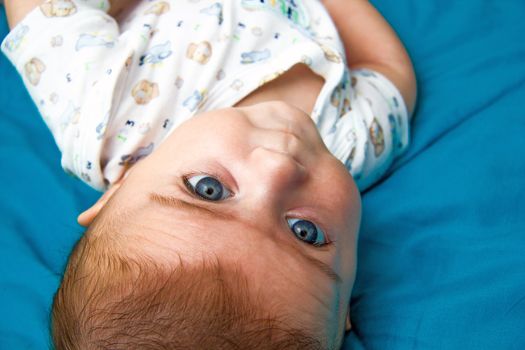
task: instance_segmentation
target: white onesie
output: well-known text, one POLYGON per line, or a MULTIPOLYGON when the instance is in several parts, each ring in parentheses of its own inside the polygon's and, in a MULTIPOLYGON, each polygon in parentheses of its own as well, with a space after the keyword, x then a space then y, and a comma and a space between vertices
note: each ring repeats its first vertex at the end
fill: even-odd
POLYGON ((263 84, 279 76, 296 64, 303 63, 326 80, 311 115, 327 147, 348 168, 362 191, 385 173, 395 157, 404 151, 409 141, 408 115, 403 99, 393 84, 383 76, 370 70, 348 70, 345 63, 344 50, 336 28, 319 0, 182 0, 142 1, 118 22, 107 14, 108 0, 48 0, 28 14, 9 34, 2 43, 2 50, 16 67, 62 153, 62 166, 66 171, 79 177, 94 189, 103 190, 123 176, 128 168, 151 153, 179 124, 200 112, 232 106, 263 84))

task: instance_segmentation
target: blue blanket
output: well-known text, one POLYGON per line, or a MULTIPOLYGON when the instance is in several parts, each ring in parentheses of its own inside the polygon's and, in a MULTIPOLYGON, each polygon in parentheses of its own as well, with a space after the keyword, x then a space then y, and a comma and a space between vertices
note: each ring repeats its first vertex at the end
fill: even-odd
MULTIPOLYGON (((345 349, 525 349, 525 20, 525 2, 521 0, 456 1, 448 0, 374 0, 375 4, 400 35, 414 61, 419 83, 419 101, 413 126, 412 144, 408 152, 396 162, 388 176, 363 195, 363 222, 359 243, 358 273, 352 300, 353 330, 346 339, 345 349)), ((53 293, 57 288, 67 255, 83 230, 75 222, 76 215, 97 199, 97 193, 67 175, 60 169, 60 156, 50 134, 10 64, 2 57, 0 61, 0 185, 0 349, 49 349, 49 312, 53 293)), ((6 35, 7 28, 2 11, 0 17, 0 39, 6 35)))

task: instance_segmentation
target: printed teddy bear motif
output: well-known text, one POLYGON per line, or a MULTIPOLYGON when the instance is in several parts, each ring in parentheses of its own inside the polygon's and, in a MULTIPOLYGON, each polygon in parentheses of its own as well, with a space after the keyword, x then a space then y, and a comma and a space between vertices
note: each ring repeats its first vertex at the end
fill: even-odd
POLYGON ((221 25, 223 22, 223 7, 221 3, 217 2, 210 6, 205 8, 200 11, 200 13, 206 14, 212 16, 216 16, 218 21, 218 25, 221 25))
POLYGON ((25 25, 23 25, 19 27, 15 27, 15 29, 10 36, 6 41, 4 45, 7 50, 11 52, 15 51, 20 45, 23 39, 28 32, 29 31, 29 27, 25 25))
POLYGON ((81 34, 78 39, 75 46, 75 50, 78 51, 83 48, 87 47, 100 46, 104 46, 107 48, 112 48, 114 45, 114 41, 110 40, 107 40, 100 36, 84 33, 86 34, 81 34))
POLYGON ((39 83, 41 76, 41 74, 46 68, 45 64, 39 59, 37 58, 32 58, 31 60, 24 65, 24 72, 26 77, 31 84, 35 86, 39 83))
POLYGON ((70 0, 48 0, 40 5, 40 9, 43 14, 47 17, 64 17, 72 15, 76 13, 76 7, 74 3, 70 0))
POLYGON ((153 14, 159 16, 169 11, 170 10, 170 6, 168 2, 164 1, 159 1, 161 2, 156 3, 148 8, 144 13, 145 14, 153 14))
POLYGON ((136 163, 147 156, 152 153, 154 147, 154 143, 152 142, 147 146, 138 148, 133 154, 129 154, 121 156, 121 160, 119 163, 119 165, 127 167, 136 163))
POLYGON ((271 57, 271 53, 269 49, 264 49, 266 50, 256 51, 246 52, 241 54, 241 64, 251 64, 265 60, 271 57))
POLYGON ((186 57, 197 62, 201 64, 206 64, 209 60, 212 55, 212 48, 211 44, 207 41, 203 41, 199 43, 190 43, 187 49, 186 57))
POLYGON ((159 63, 163 60, 171 55, 172 51, 170 50, 171 42, 167 41, 166 43, 153 46, 140 57, 139 66, 141 66, 147 63, 154 64, 159 63))
POLYGON ((376 157, 380 156, 383 152, 385 148, 385 143, 383 130, 375 117, 372 123, 369 128, 369 132, 372 144, 373 144, 374 148, 374 153, 376 157))
POLYGON ((136 104, 143 105, 149 103, 153 99, 159 96, 159 91, 158 84, 147 80, 141 80, 134 86, 131 93, 135 100, 136 104))

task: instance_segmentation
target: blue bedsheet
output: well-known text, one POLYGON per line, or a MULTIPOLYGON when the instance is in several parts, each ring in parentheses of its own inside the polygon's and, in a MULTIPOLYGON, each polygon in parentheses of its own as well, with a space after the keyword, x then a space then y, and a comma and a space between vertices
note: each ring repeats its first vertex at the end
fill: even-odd
MULTIPOLYGON (((525 20, 525 2, 521 0, 456 1, 448 0, 375 0, 374 3, 399 33, 414 61, 419 81, 419 98, 411 148, 395 165, 390 175, 363 195, 363 222, 359 245, 359 266, 352 304, 354 329, 345 342, 345 349, 517 349, 525 349, 525 20)), ((63 173, 58 152, 50 135, 10 64, 2 56, 0 67, 0 349, 45 349, 50 346, 48 326, 50 304, 69 251, 82 231, 75 221, 76 215, 97 198, 96 193, 63 173)), ((0 15, 0 39, 6 35, 7 29, 2 11, 0 15)))

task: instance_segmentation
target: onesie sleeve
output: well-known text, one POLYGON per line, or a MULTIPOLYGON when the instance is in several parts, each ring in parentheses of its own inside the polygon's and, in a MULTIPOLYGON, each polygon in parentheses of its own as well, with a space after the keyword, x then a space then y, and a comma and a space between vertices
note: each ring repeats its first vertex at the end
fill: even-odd
POLYGON ((52 133, 57 144, 62 153, 62 167, 69 173, 81 178, 94 188, 101 190, 105 188, 103 178, 95 175, 102 173, 99 159, 101 147, 94 146, 82 135, 88 130, 99 135, 98 142, 102 142, 106 126, 120 97, 123 85, 126 79, 133 52, 140 48, 140 44, 119 33, 119 27, 115 19, 107 14, 109 7, 108 0, 47 0, 30 12, 8 35, 2 43, 1 49, 16 68, 44 120, 52 133))
POLYGON ((363 191, 380 179, 386 172, 396 158, 402 154, 408 146, 410 129, 408 113, 404 100, 396 86, 382 74, 368 69, 350 70, 347 85, 343 87, 344 91, 341 103, 345 112, 336 124, 336 135, 334 141, 334 154, 342 161, 353 176, 359 189, 363 191))

